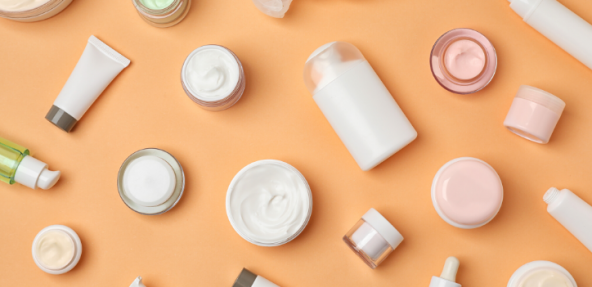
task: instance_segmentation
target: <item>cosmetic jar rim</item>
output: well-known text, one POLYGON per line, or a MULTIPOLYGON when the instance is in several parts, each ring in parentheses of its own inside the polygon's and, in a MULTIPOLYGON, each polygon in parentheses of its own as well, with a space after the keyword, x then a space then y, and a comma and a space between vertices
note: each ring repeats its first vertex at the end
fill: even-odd
POLYGON ((553 94, 546 91, 533 86, 527 85, 521 85, 517 93, 516 94, 515 98, 520 98, 539 104, 560 115, 561 115, 566 105, 566 103, 561 99, 553 94))
POLYGON ((136 212, 143 215, 157 215, 162 214, 172 209, 179 202, 183 195, 185 186, 185 177, 183 169, 181 165, 173 155, 164 150, 156 148, 144 148, 133 153, 126 158, 119 169, 117 179, 117 185, 119 196, 127 207, 136 212), (173 169, 177 183, 172 195, 165 203, 153 207, 143 206, 135 202, 125 194, 125 189, 123 181, 125 170, 132 161, 146 155, 151 155, 156 156, 166 161, 173 169))
POLYGON ((498 173, 493 167, 486 162, 480 159, 472 157, 460 157, 449 161, 440 168, 436 174, 432 182, 431 191, 431 196, 433 205, 436 210, 437 214, 446 222, 451 225, 458 228, 465 229, 472 229, 481 227, 487 224, 493 220, 497 215, 501 209, 503 202, 504 193, 503 190, 503 185, 500 178, 498 173), (439 179, 443 172, 449 167, 461 161, 468 161, 466 160, 476 161, 483 164, 492 170, 497 177, 500 183, 501 191, 501 198, 500 203, 497 209, 490 218, 482 223, 471 225, 461 224, 454 221, 447 216, 440 207, 437 200, 436 194, 436 190, 439 179))
POLYGON ((429 61, 432 74, 438 84, 450 92, 458 94, 470 94, 475 93, 483 89, 491 83, 497 71, 497 53, 495 48, 489 39, 483 34, 476 30, 468 28, 457 28, 448 31, 441 35, 436 41, 432 48, 429 61), (486 56, 486 63, 481 72, 478 76, 472 79, 466 80, 466 84, 460 84, 453 81, 452 76, 448 76, 442 60, 449 46, 457 40, 466 39, 479 44, 486 56), (466 32, 475 34, 478 37, 464 35, 460 36, 449 36, 456 32, 466 32), (433 63, 436 50, 440 51, 437 64, 433 63), (438 77, 437 73, 443 74, 438 77), (445 37, 451 37, 449 40, 445 37), (486 79, 486 81, 481 80, 486 79))
POLYGON ((246 86, 244 70, 242 63, 236 54, 228 48, 224 46, 216 44, 206 44, 195 49, 186 57, 181 70, 181 80, 182 86, 187 96, 193 101, 199 105, 207 109, 214 109, 219 107, 223 107, 220 111, 229 108, 235 104, 241 98, 246 86), (203 50, 209 49, 212 48, 223 52, 230 56, 230 58, 234 59, 238 67, 238 80, 233 90, 223 97, 211 98, 206 98, 201 96, 192 90, 186 78, 186 72, 187 66, 191 59, 198 53, 203 50))
POLYGON ((178 24, 185 19, 189 12, 192 2, 191 0, 176 0, 169 6, 165 8, 159 10, 151 9, 145 6, 138 0, 131 0, 136 10, 144 21, 153 26, 159 28, 166 28, 174 26, 178 24))
POLYGON ((272 159, 265 159, 253 162, 242 168, 233 178, 228 188, 226 198, 226 210, 227 216, 234 230, 245 240, 253 244, 264 247, 273 247, 285 244, 293 240, 301 234, 309 223, 312 214, 313 206, 312 194, 311 189, 306 179, 298 169, 291 165, 283 161, 272 159), (244 173, 257 166, 265 165, 268 164, 277 165, 294 172, 302 182, 306 188, 306 192, 308 199, 308 210, 305 219, 299 229, 294 234, 271 243, 261 242, 251 238, 242 232, 233 218, 231 211, 230 200, 235 186, 244 173))
POLYGON ((137 9, 138 10, 143 12, 147 14, 151 17, 155 17, 162 16, 172 11, 177 9, 181 6, 184 1, 185 0, 174 0, 167 6, 161 9, 152 9, 144 5, 141 0, 132 0, 137 9))
POLYGON ((0 10, 0 17, 16 21, 31 22, 43 20, 52 17, 50 16, 43 18, 44 15, 49 14, 53 12, 57 9, 60 10, 55 13, 56 14, 62 11, 70 5, 73 0, 49 0, 49 1, 34 8, 23 10, 14 11, 0 10), (34 18, 41 18, 41 19, 31 20, 34 18), (26 16, 20 16, 24 14, 26 16))
POLYGON ((538 260, 527 263, 518 268, 512 275, 508 283, 507 287, 518 287, 518 285, 522 280, 522 279, 538 270, 553 270, 564 275, 570 282, 573 286, 570 287, 577 287, 575 280, 571 274, 562 266, 556 263, 549 261, 542 260, 538 260))
POLYGON ((74 268, 78 263, 81 257, 82 250, 82 246, 81 241, 77 233, 72 229, 64 225, 51 225, 42 229, 36 236, 33 242, 32 247, 32 254, 35 264, 43 271, 47 273, 57 275, 62 274, 68 272, 74 268), (44 266, 37 257, 37 253, 36 246, 38 242, 42 235, 50 231, 54 231, 55 230, 65 232, 72 240, 74 244, 74 251, 75 253, 73 258, 64 268, 58 269, 51 269, 44 266))

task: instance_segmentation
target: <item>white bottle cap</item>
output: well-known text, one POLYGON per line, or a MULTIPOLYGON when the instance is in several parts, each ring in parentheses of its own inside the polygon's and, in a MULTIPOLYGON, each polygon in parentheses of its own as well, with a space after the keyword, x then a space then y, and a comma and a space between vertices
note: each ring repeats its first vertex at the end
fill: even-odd
POLYGON ((15 181, 21 184, 29 187, 33 189, 39 187, 43 189, 48 189, 54 186, 59 179, 61 174, 59 171, 51 171, 47 169, 47 164, 36 159, 30 156, 25 156, 19 165, 16 171, 15 176, 15 181))
POLYGON ((143 206, 149 207, 158 206, 166 202, 172 195, 176 186, 176 177, 173 169, 166 161, 159 157, 151 155, 143 156, 132 161, 125 170, 123 178, 123 182, 125 187, 126 195, 135 202, 143 206))
POLYGON ((393 249, 396 249, 399 244, 403 241, 403 238, 396 228, 377 211, 373 207, 367 213, 362 216, 362 219, 369 224, 386 240, 393 249))
POLYGON ((138 276, 132 283, 130 286, 131 287, 147 287, 142 283, 142 279, 141 276, 138 276))
POLYGON ((459 260, 455 257, 449 257, 446 261, 442 272, 440 277, 433 276, 429 287, 461 287, 461 285, 455 282, 456 280, 456 276, 459 266, 459 260))

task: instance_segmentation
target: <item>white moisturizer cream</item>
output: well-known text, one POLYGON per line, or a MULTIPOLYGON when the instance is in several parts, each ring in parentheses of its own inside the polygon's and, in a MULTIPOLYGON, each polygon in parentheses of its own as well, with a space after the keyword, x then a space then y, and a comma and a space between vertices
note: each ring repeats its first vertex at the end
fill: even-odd
POLYGON ((232 225, 239 235, 251 243, 262 246, 276 246, 284 244, 292 240, 300 234, 308 223, 312 210, 312 197, 309 185, 300 172, 292 166, 284 162, 276 160, 263 160, 252 163, 241 170, 233 179, 228 189, 226 202, 227 214, 232 225))
POLYGON ((71 228, 61 225, 53 225, 45 228, 38 233, 33 242, 32 249, 33 260, 40 269, 47 273, 56 275, 66 273, 75 267, 81 258, 82 248, 81 242, 79 236, 71 228))
POLYGON ((184 71, 187 82, 190 89, 196 96, 206 100, 213 101, 222 99, 229 96, 236 87, 239 81, 239 65, 233 54, 226 49, 222 47, 214 45, 208 45, 200 48, 190 55, 184 71))
POLYGON ((0 10, 9 11, 13 12, 16 11, 23 11, 33 9, 41 6, 41 5, 45 4, 51 0, 0 0, 0 10))

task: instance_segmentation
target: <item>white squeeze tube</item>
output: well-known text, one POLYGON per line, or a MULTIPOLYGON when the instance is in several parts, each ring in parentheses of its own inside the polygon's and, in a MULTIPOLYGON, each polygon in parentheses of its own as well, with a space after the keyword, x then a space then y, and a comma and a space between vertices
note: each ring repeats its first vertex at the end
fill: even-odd
POLYGON ((547 211, 592 252, 592 206, 591 206, 569 190, 565 189, 560 191, 556 188, 552 187, 544 195, 543 200, 548 204, 547 211))
POLYGON ((91 36, 83 53, 72 73, 45 118, 64 131, 69 132, 98 97, 121 71, 130 64, 129 60, 94 36, 91 36))
POLYGON ((509 0, 511 8, 523 18, 525 22, 545 36, 591 69, 592 69, 592 25, 583 19, 560 3, 555 0, 509 0))

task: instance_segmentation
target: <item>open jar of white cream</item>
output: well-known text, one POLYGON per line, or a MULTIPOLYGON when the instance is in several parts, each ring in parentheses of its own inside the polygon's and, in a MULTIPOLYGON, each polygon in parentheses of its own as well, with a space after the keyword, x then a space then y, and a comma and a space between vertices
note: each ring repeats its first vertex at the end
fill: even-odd
POLYGON ((304 229, 308 223, 312 212, 312 196, 310 188, 304 176, 294 167, 284 162, 277 160, 261 160, 248 165, 238 172, 231 182, 227 192, 226 203, 227 215, 232 226, 239 235, 246 240, 256 245, 269 247, 282 245, 296 238, 304 229))
POLYGON ((47 19, 59 13, 67 7, 73 0, 0 0, 0 17, 21 22, 33 22, 47 19))
POLYGON ((143 19, 148 23, 153 26, 161 28, 171 27, 181 22, 189 12, 191 4, 191 0, 132 0, 135 7, 142 19, 143 19))
POLYGON ((507 287, 577 287, 577 284, 571 274, 563 267, 555 263, 547 261, 534 261, 524 265, 517 269, 510 279, 507 287))
POLYGON ((33 258, 37 266, 42 270, 47 273, 56 275, 66 273, 76 266, 80 259, 82 251, 81 241, 77 233, 67 226, 59 225, 51 225, 41 230, 34 239, 32 247, 32 252, 33 258))

